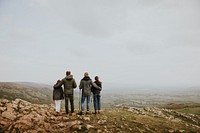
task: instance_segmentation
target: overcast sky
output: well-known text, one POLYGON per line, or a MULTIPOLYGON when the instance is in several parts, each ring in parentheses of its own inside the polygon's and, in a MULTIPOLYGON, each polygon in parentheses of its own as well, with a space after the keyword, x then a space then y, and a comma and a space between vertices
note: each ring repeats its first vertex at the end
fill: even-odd
POLYGON ((46 83, 53 83, 58 79, 64 78, 66 70, 71 70, 78 85, 84 72, 88 71, 92 79, 97 74, 104 83, 119 83, 135 85, 174 86, 195 86, 200 85, 200 0, 0 0, 0 81, 24 81, 46 83))

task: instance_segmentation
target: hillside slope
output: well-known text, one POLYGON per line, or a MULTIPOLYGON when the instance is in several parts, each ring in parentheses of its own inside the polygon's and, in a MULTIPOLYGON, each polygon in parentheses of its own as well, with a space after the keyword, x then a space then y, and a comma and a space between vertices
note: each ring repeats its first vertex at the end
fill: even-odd
POLYGON ((49 88, 40 86, 35 84, 36 85, 33 85, 29 83, 24 83, 6 82, 0 82, 0 98, 5 98, 11 100, 15 100, 13 99, 19 98, 28 101, 32 103, 37 103, 39 104, 44 103, 48 104, 52 103, 52 90, 49 88))
POLYGON ((83 115, 81 116, 76 114, 66 115, 63 109, 60 114, 56 114, 52 105, 43 104, 32 104, 26 101, 19 99, 14 100, 16 101, 11 101, 4 99, 0 99, 0 132, 29 132, 33 133, 42 132, 49 132, 53 133, 60 132, 70 132, 75 133, 79 132, 100 133, 119 133, 117 132, 128 133, 136 132, 139 133, 160 133, 167 132, 165 133, 182 132, 200 132, 200 116, 192 114, 186 114, 171 110, 167 109, 152 107, 141 108, 129 107, 122 107, 104 110, 99 114, 83 115))

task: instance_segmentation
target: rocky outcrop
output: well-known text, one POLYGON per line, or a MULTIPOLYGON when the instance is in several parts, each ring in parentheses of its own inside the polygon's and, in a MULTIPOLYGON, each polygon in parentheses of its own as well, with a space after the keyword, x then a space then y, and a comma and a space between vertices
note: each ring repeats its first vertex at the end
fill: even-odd
POLYGON ((11 101, 4 99, 0 101, 0 132, 14 132, 12 133, 19 132, 66 132, 87 131, 96 129, 94 125, 88 124, 86 122, 90 123, 90 117, 86 116, 72 115, 67 115, 64 113, 57 114, 54 109, 53 105, 46 105, 32 104, 28 102, 21 99, 16 99, 15 101, 11 101))
POLYGON ((35 133, 42 132, 40 133, 47 132, 55 133, 60 132, 70 132, 74 133, 81 132, 86 132, 109 133, 124 132, 128 133, 135 132, 148 132, 152 133, 157 132, 200 132, 200 116, 192 114, 189 115, 167 109, 152 107, 142 108, 128 107, 124 106, 113 109, 104 110, 101 114, 95 115, 96 114, 84 115, 78 115, 76 114, 66 115, 63 110, 58 115, 55 111, 53 105, 39 104, 33 104, 29 102, 25 101, 21 99, 15 99, 14 101, 10 101, 5 99, 0 99, 0 132, 13 133, 20 132, 18 133, 27 132, 35 133))
POLYGON ((123 109, 126 109, 128 111, 139 114, 143 115, 147 115, 155 117, 161 117, 171 121, 178 122, 183 121, 192 123, 191 124, 191 126, 196 126, 200 128, 200 117, 199 115, 191 114, 186 114, 178 112, 173 110, 161 108, 153 107, 140 108, 130 107, 125 107, 127 106, 123 107, 123 109))

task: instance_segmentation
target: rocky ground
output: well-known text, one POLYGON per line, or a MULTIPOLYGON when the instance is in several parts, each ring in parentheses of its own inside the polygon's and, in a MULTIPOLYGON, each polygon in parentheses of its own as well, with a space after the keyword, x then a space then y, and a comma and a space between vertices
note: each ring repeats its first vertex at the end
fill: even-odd
POLYGON ((4 99, 0 99, 0 132, 19 133, 23 132, 32 133, 38 133, 49 132, 53 133, 62 132, 68 132, 76 133, 80 132, 101 133, 114 133, 118 132, 125 133, 133 132, 142 133, 152 133, 167 132, 171 133, 178 132, 193 132, 197 133, 200 132, 200 116, 193 114, 186 114, 175 111, 168 109, 152 107, 140 108, 120 106, 112 109, 108 109, 101 112, 101 114, 79 115, 76 114, 66 115, 63 109, 60 114, 55 113, 53 105, 39 104, 33 104, 23 100, 18 99, 11 101, 4 99))

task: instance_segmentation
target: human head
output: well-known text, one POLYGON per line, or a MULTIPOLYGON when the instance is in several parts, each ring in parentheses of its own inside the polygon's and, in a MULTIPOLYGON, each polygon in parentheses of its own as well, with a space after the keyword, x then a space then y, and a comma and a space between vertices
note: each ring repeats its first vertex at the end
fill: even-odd
POLYGON ((71 74, 71 72, 70 71, 66 71, 66 74, 67 76, 71 74))
POLYGON ((61 82, 61 80, 57 80, 57 84, 61 82))
POLYGON ((84 77, 88 77, 89 76, 88 72, 85 72, 84 75, 84 77))
POLYGON ((99 81, 99 77, 97 76, 95 76, 95 80, 98 81, 99 81))

